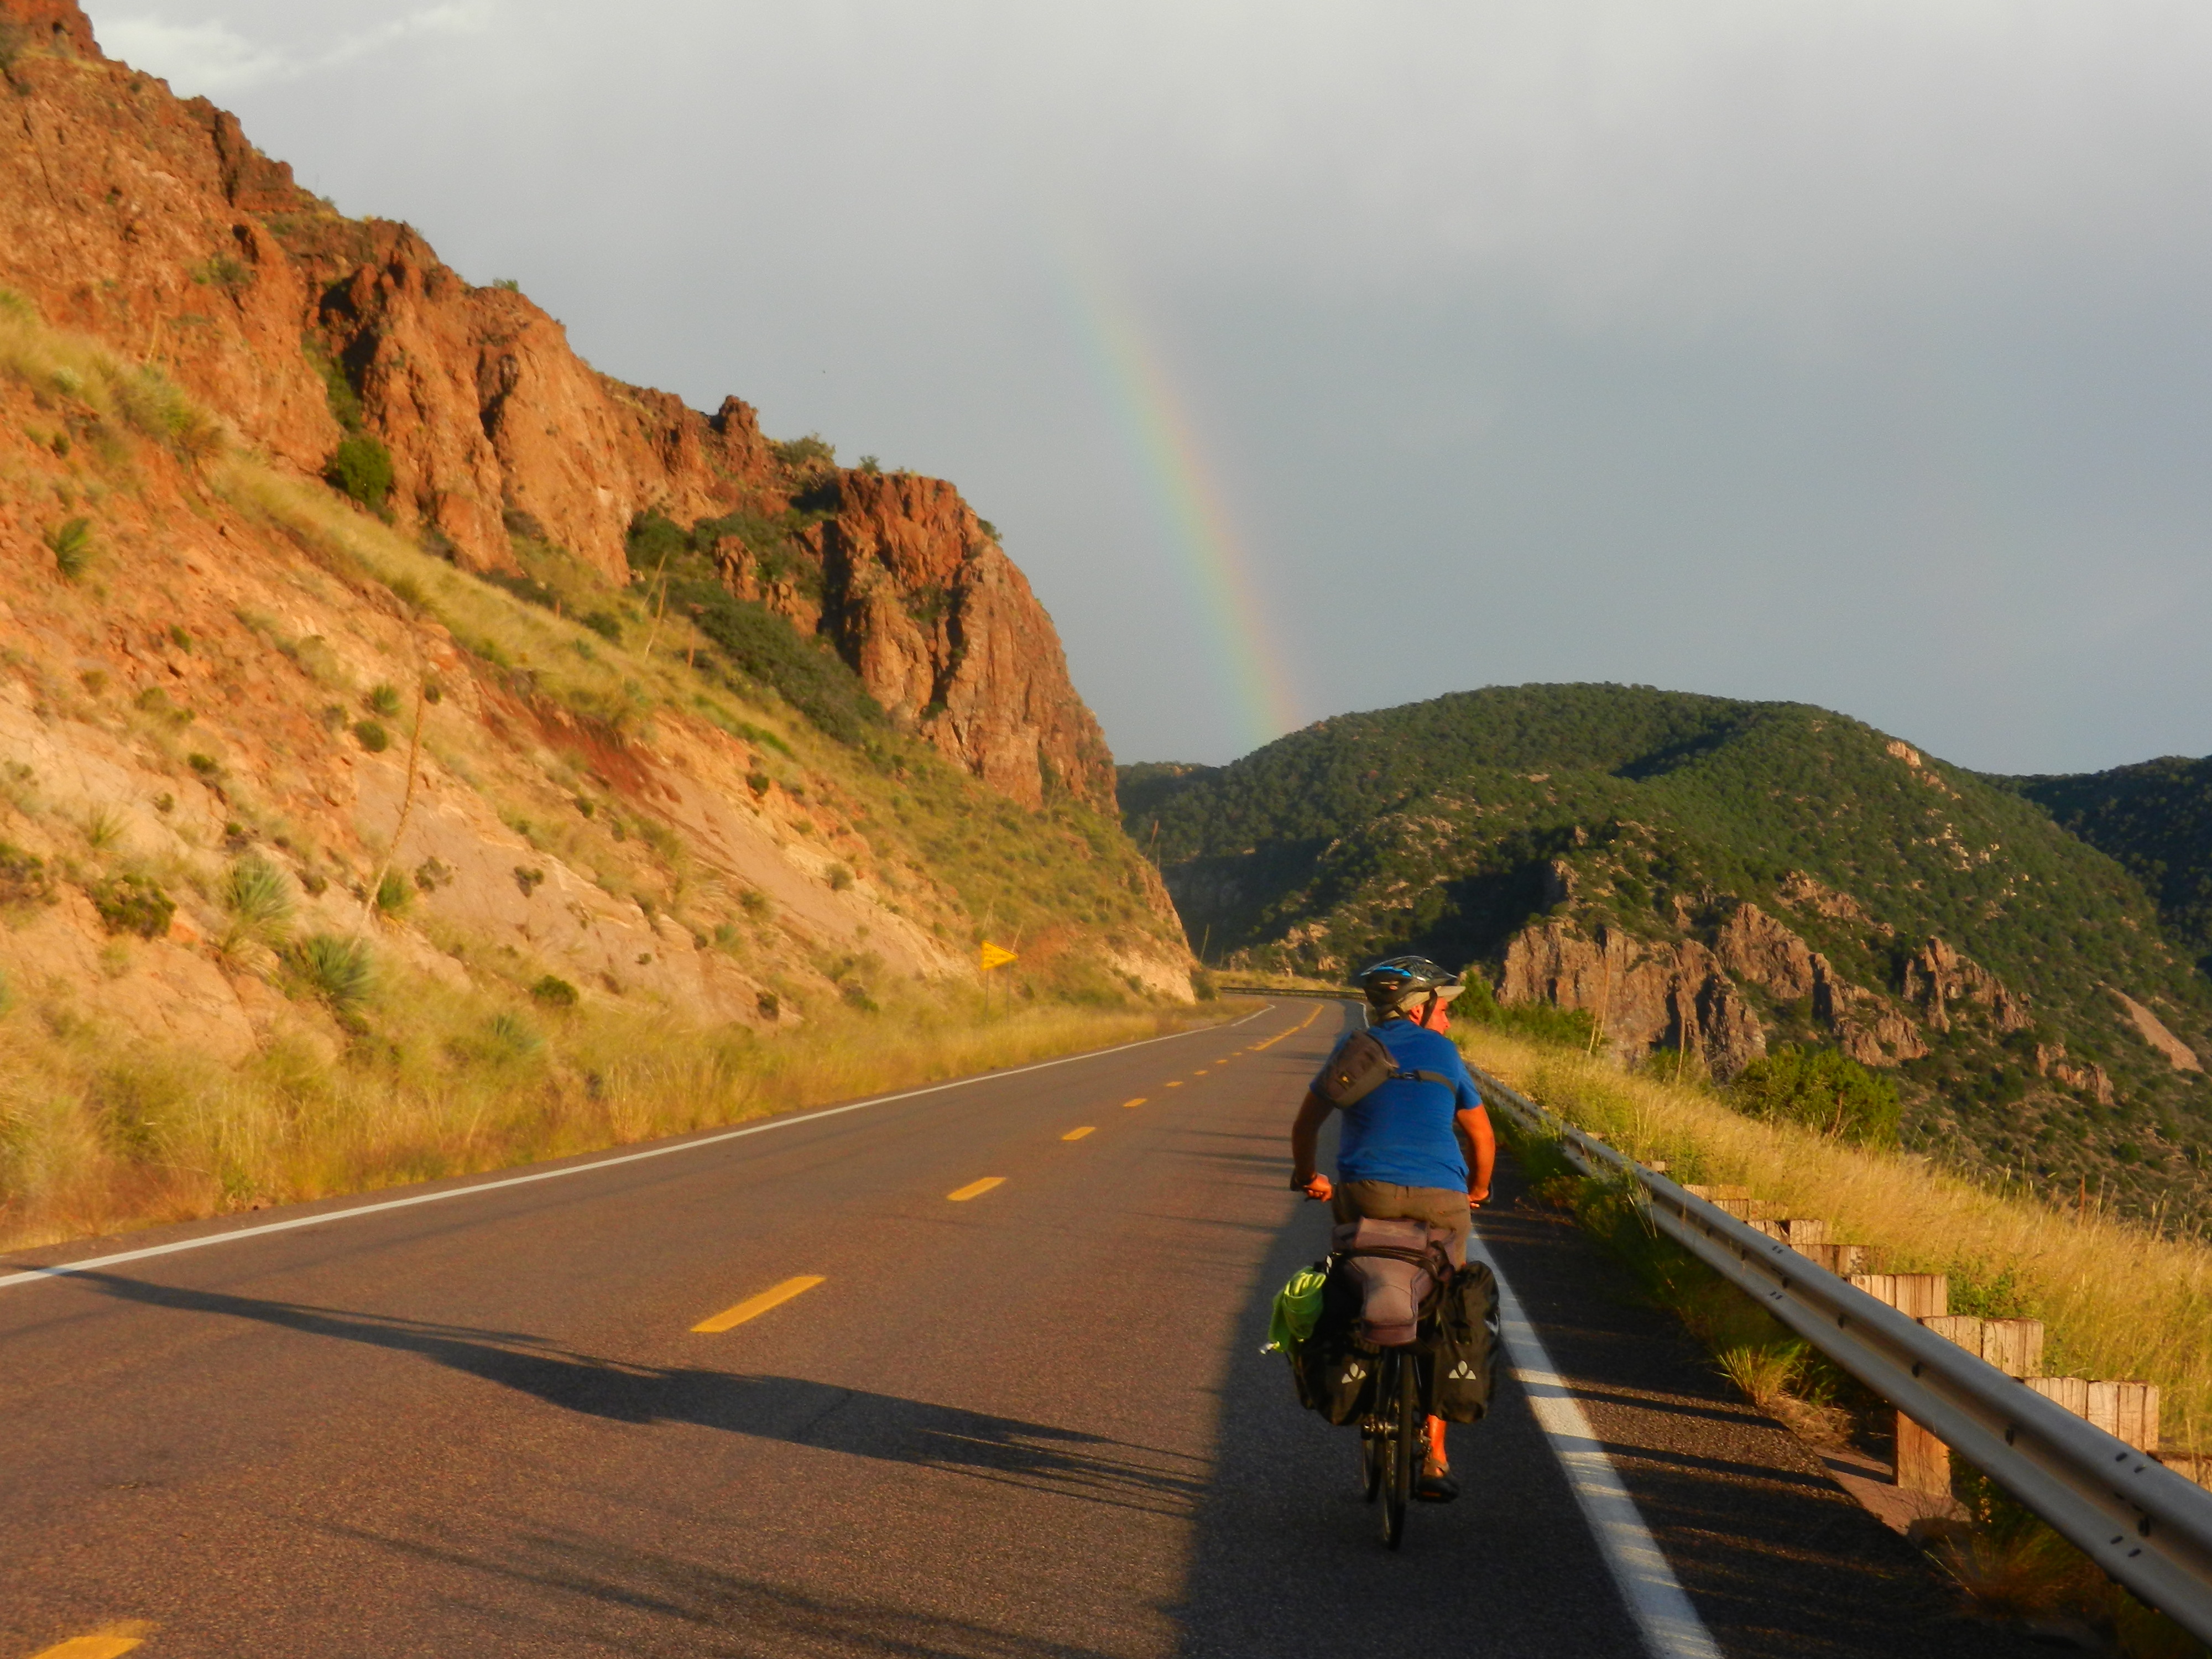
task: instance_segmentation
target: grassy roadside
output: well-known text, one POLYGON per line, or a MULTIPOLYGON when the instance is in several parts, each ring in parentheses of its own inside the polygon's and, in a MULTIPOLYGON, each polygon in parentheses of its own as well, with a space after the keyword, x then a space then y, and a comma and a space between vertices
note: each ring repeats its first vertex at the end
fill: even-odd
POLYGON ((525 1011, 497 996, 402 986, 383 992, 343 1048, 283 1041, 235 1069, 151 1046, 119 1053, 91 1025, 56 1033, 21 1008, 0 1016, 0 1044, 11 1056, 0 1075, 0 1249, 504 1168, 1082 1052, 1218 1022, 1234 1012, 1226 1006, 1110 1009, 1060 1005, 987 1009, 977 994, 914 993, 869 1012, 831 1007, 799 1030, 762 1037, 741 1027, 707 1029, 618 1010, 525 1011))
POLYGON ((1634 1157, 1665 1158, 1677 1179, 1744 1184, 1797 1214, 1827 1218, 1844 1239, 1881 1245, 1893 1270, 1948 1273, 1954 1311, 1987 1316, 2034 1316, 2046 1322, 2051 1372, 2149 1380, 2161 1386, 2167 1437, 2192 1445, 2212 1443, 2212 1249, 2094 1212, 2077 1216, 1951 1176, 1912 1156, 1852 1146, 1794 1125, 1751 1120, 1731 1110, 1710 1091, 1623 1073, 1607 1062, 1471 1025, 1456 1033, 1469 1058, 1577 1124, 1599 1132, 1634 1157))
MULTIPOLYGON (((1945 1174, 1911 1156, 1851 1146, 1796 1126, 1744 1118, 1708 1091, 1628 1074, 1583 1054, 1472 1024, 1454 1033, 1470 1060, 1638 1159, 1664 1158, 1678 1180, 1741 1183, 1799 1215, 1826 1217, 1851 1241, 1881 1243, 1896 1269, 1948 1273, 1954 1312, 2042 1317, 2047 1327, 2049 1371, 2154 1380, 2164 1392, 2166 1437, 2191 1445, 2205 1444, 2208 1395, 2212 1395, 2212 1250, 2094 1213, 2075 1217, 1945 1174)), ((1613 1248, 1650 1300, 1680 1317, 1753 1403, 1815 1441, 1835 1437, 1849 1421, 1837 1402, 1856 1387, 1717 1274, 1649 1229, 1619 1183, 1576 1176, 1553 1144, 1509 1135, 1533 1185, 1613 1248)), ((2209 1650, 2110 1582, 2085 1557, 1973 1470, 1958 1463, 1955 1485, 1971 1527, 1938 1540, 1936 1556, 1979 1611, 1997 1616, 2079 1624, 2127 1659, 2201 1659, 2209 1650)))

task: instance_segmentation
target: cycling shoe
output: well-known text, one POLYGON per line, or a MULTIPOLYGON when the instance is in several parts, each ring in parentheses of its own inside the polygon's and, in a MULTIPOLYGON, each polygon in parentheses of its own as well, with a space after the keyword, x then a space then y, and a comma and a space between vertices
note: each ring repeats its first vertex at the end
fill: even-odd
POLYGON ((1433 1474, 1424 1473, 1415 1480, 1412 1495, 1416 1500, 1431 1503, 1450 1503, 1461 1494, 1458 1484, 1449 1474, 1433 1474))

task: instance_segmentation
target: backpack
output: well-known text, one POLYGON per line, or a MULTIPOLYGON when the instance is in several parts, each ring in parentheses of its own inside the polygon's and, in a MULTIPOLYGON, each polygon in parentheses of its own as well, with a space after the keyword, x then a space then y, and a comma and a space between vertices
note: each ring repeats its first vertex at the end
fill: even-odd
POLYGON ((1416 1080, 1452 1086, 1452 1079, 1431 1071, 1400 1071, 1390 1051, 1368 1030, 1350 1033, 1332 1054, 1313 1082, 1313 1090, 1332 1107, 1340 1109, 1357 1103, 1389 1079, 1416 1080))
POLYGON ((1451 1422, 1472 1423, 1484 1417, 1492 1397, 1498 1348, 1498 1302, 1496 1279, 1487 1262, 1471 1261, 1455 1275, 1441 1299, 1437 1319, 1438 1336, 1430 1363, 1434 1369, 1432 1413, 1451 1422))

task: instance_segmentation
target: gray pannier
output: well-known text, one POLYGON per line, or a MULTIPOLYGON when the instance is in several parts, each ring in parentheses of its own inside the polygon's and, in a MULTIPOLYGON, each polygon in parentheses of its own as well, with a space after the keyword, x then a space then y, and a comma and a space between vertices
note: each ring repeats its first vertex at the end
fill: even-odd
POLYGON ((1354 1327, 1358 1336, 1376 1347, 1404 1346, 1414 1343, 1422 1316, 1433 1312, 1439 1291, 1453 1273, 1441 1245, 1442 1233, 1417 1220, 1362 1218, 1337 1225, 1332 1242, 1336 1266, 1358 1289, 1360 1310, 1354 1327))

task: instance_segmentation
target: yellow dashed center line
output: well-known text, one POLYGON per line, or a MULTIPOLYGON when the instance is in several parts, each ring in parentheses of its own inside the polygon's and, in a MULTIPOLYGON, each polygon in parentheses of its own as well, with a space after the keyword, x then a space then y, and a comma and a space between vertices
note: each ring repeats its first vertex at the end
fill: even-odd
POLYGON ((1183 1086, 1182 1080, 1170 1080, 1164 1085, 1168 1088, 1183 1086))
POLYGON ((963 1202, 981 1195, 1003 1184, 1004 1177, 984 1177, 946 1194, 949 1201, 963 1202))
POLYGON ((694 1333, 714 1334, 721 1333, 755 1318, 825 1281, 823 1275, 793 1277, 690 1328, 694 1333))
POLYGON ((142 1645, 142 1638, 155 1628, 152 1624, 137 1620, 112 1624, 106 1630, 66 1640, 33 1656, 32 1659, 113 1659, 142 1645))
POLYGON ((1195 1076, 1201 1077, 1208 1074, 1207 1069, 1204 1068, 1200 1068, 1193 1074, 1195 1076))
POLYGON ((1132 1109, 1141 1106, 1146 1103, 1147 1097, 1140 1097, 1131 1099, 1123 1103, 1124 1109, 1132 1109))
POLYGON ((1079 1140, 1094 1133, 1096 1126, 1084 1126, 1069 1131, 1060 1138, 1065 1141, 1073 1141, 1079 1140))

